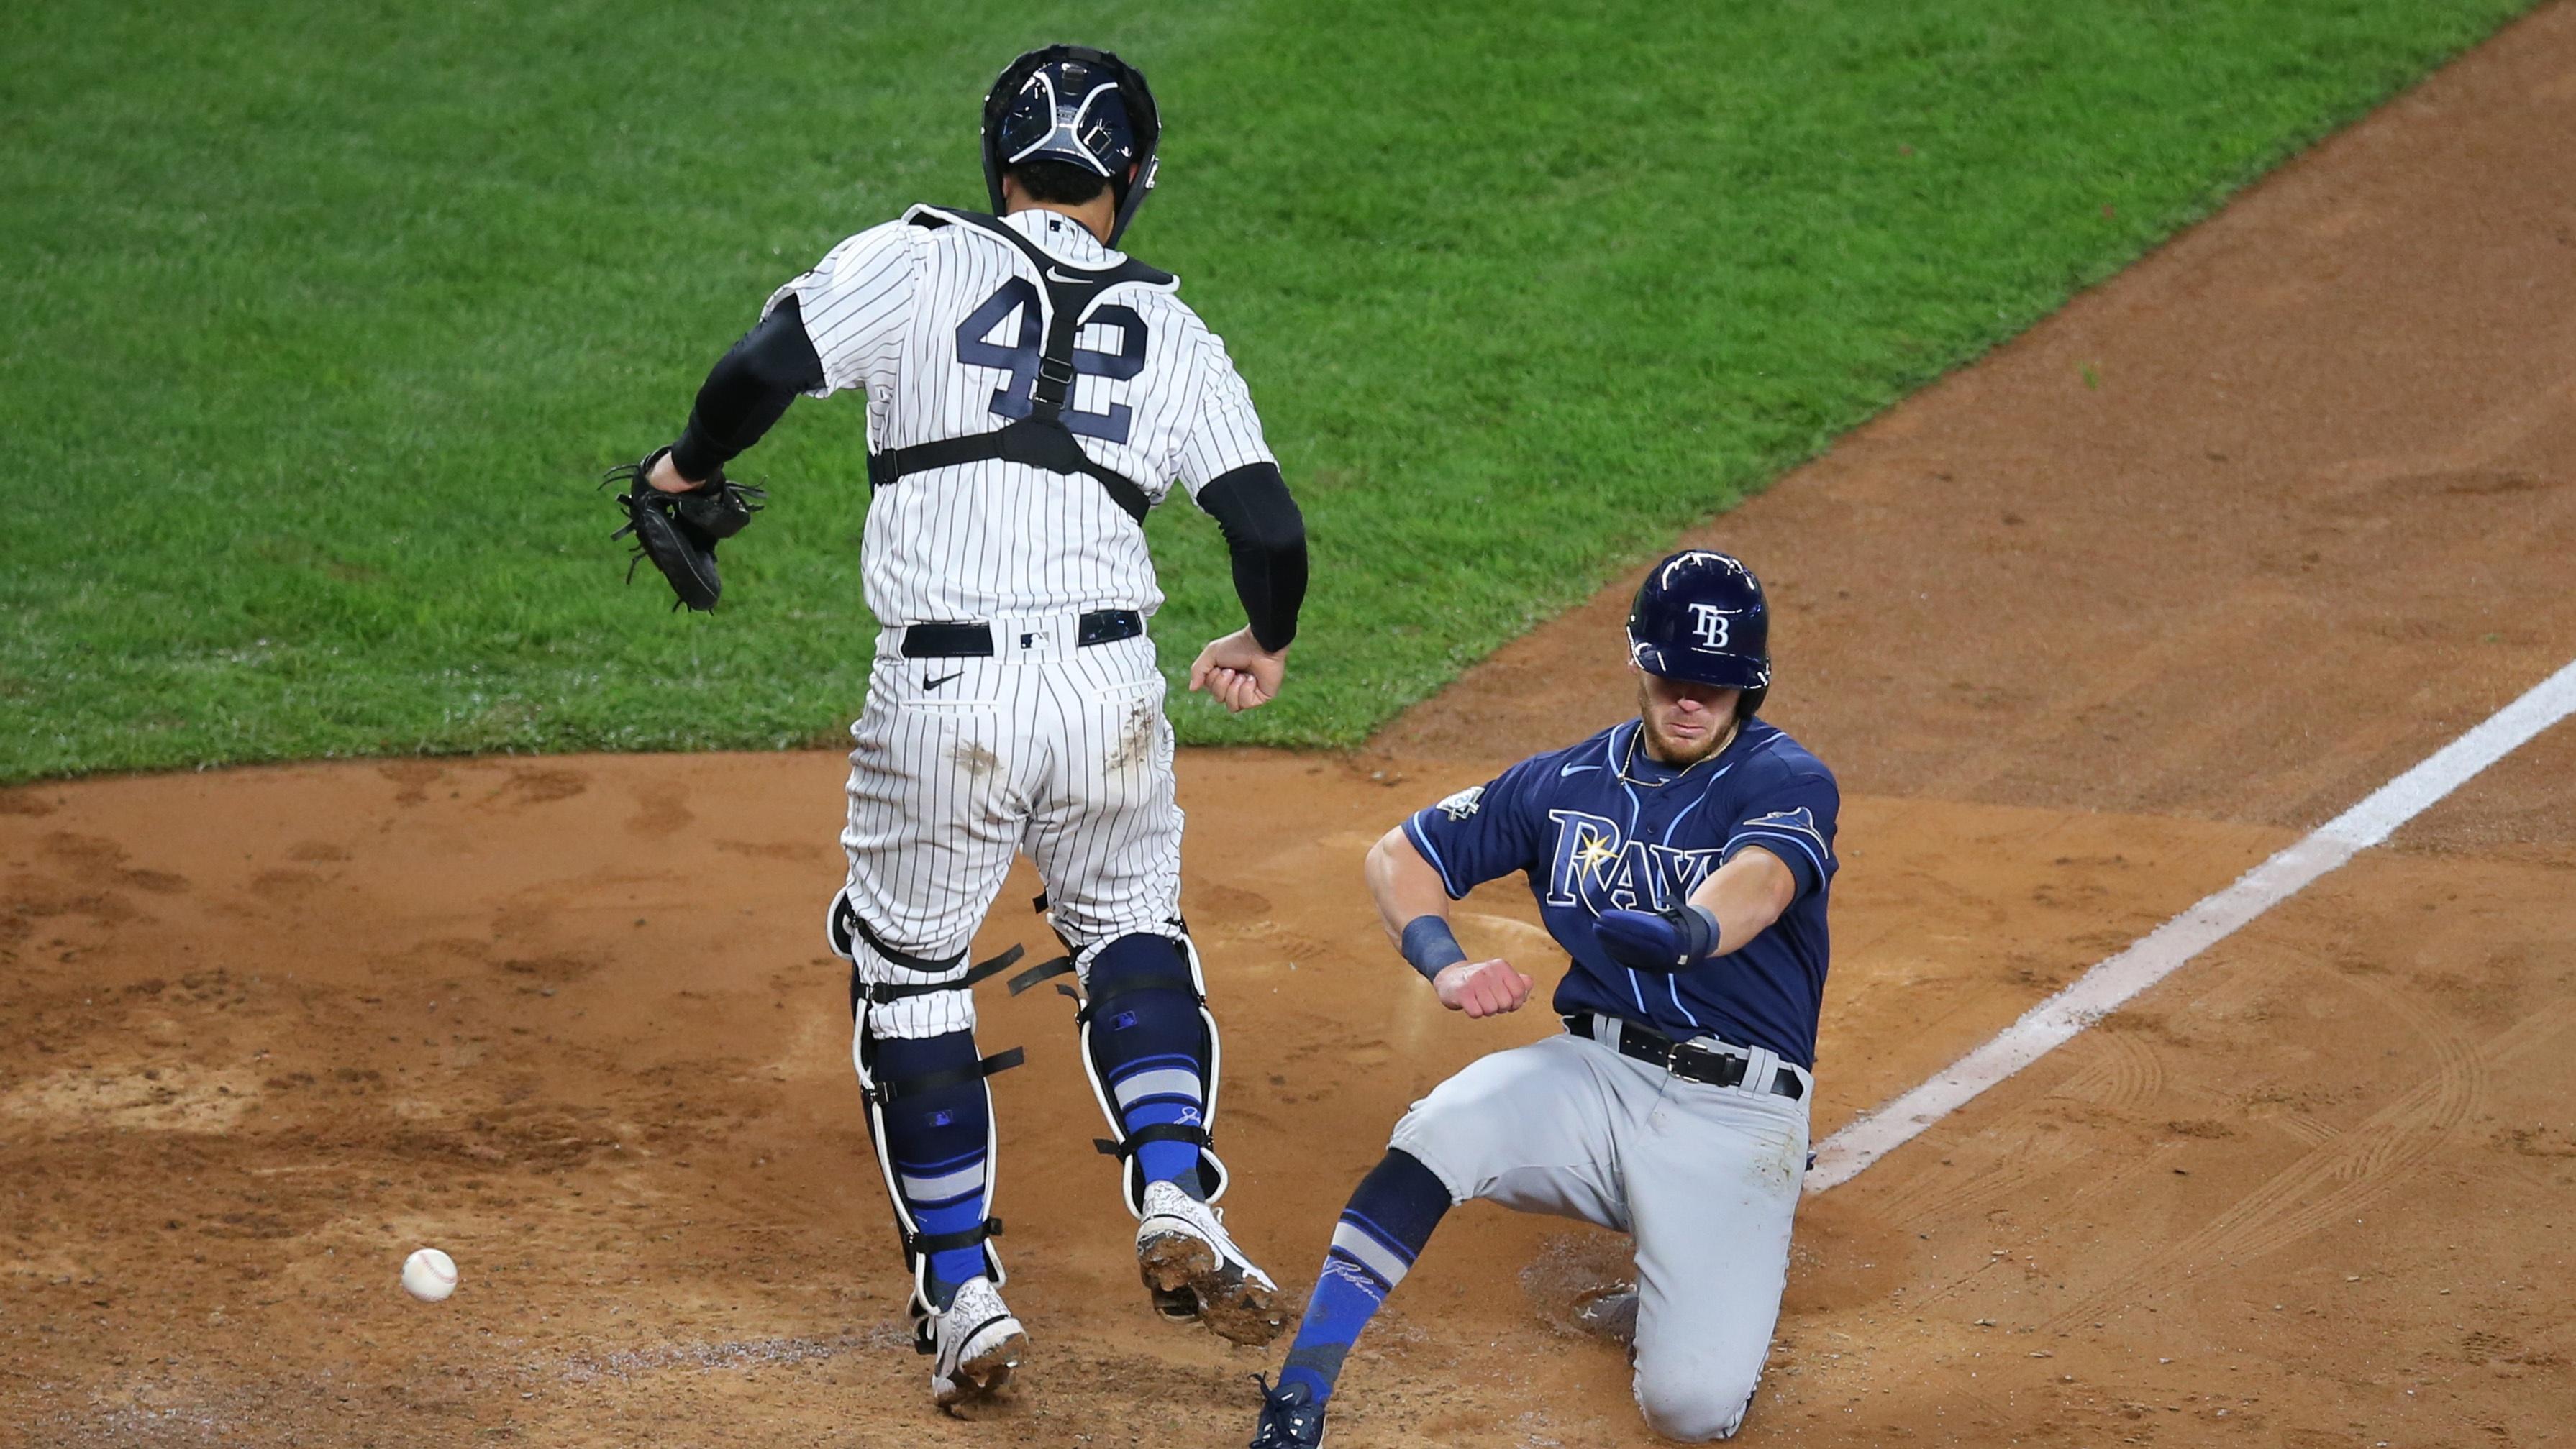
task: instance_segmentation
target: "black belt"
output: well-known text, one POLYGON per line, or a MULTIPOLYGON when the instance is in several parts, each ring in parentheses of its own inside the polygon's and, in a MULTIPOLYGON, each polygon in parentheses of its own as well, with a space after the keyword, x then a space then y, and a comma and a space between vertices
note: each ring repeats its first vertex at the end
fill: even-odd
MULTIPOLYGON (((899 652, 906 658, 992 657, 995 652, 992 630, 987 624, 972 622, 932 622, 906 626, 899 652)), ((1088 611, 1079 617, 1077 647, 1087 647, 1138 637, 1145 632, 1141 612, 1124 608, 1088 611)))
MULTIPOLYGON (((1678 1042, 1642 1026, 1619 1019, 1615 1048, 1621 1055, 1669 1070, 1682 1079, 1722 1087, 1742 1086, 1750 1062, 1747 1056, 1712 1050, 1687 1042, 1678 1042)), ((1608 1044, 1595 1024, 1606 1025, 1615 1019, 1593 1013, 1566 1013, 1562 1018, 1569 1032, 1608 1044)), ((1785 1064, 1778 1067, 1766 1090, 1795 1101, 1803 1097, 1806 1089, 1797 1072, 1785 1064)))

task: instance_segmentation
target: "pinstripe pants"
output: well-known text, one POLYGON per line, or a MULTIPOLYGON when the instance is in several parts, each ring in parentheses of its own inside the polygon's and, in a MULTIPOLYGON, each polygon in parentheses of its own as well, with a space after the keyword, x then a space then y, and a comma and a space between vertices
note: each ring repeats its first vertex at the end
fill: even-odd
MULTIPOLYGON (((854 727, 844 843, 850 905, 886 945, 911 956, 942 959, 965 951, 1020 850, 1030 854, 1052 902, 1054 926, 1079 949, 1132 932, 1175 932, 1183 814, 1176 800, 1172 732, 1162 709, 1166 687, 1147 636, 1078 649, 1073 613, 1035 618, 992 620, 995 657, 905 659, 900 628, 882 632, 864 711, 854 727)), ((912 997, 869 1010, 869 1029, 878 1036, 919 1037, 972 1028, 972 995, 962 990, 912 997)), ((965 960, 950 973, 926 973, 892 963, 861 941, 853 943, 861 980, 915 985, 963 975, 965 960)))

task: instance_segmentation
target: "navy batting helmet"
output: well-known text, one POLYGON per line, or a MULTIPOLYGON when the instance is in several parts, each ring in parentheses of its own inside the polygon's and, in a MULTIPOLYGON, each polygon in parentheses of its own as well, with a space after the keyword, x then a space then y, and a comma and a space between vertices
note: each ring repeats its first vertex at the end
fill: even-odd
POLYGON ((1715 550, 1691 549, 1670 555, 1649 572, 1634 597, 1627 623, 1630 656, 1639 667, 1654 674, 1743 691, 1736 713, 1747 718, 1758 710, 1771 679, 1767 610, 1760 582, 1738 559, 1715 550))
POLYGON ((1082 46, 1058 45, 1022 54, 1004 69, 985 99, 981 131, 983 161, 992 207, 997 214, 1004 207, 1002 177, 1010 167, 1033 159, 1063 162, 1102 176, 1113 190, 1117 207, 1108 240, 1113 246, 1156 183, 1159 113, 1142 73, 1112 54, 1082 46))

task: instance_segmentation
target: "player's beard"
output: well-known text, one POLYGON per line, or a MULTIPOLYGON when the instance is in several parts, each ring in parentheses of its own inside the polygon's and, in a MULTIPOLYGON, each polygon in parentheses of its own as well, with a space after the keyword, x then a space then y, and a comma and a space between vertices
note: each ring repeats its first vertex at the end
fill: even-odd
POLYGON ((1696 739, 1681 739, 1668 734, 1657 725, 1655 700, 1642 680, 1638 686, 1638 709, 1647 752, 1657 762, 1676 768, 1688 768, 1723 750, 1733 740, 1738 723, 1731 714, 1696 739))

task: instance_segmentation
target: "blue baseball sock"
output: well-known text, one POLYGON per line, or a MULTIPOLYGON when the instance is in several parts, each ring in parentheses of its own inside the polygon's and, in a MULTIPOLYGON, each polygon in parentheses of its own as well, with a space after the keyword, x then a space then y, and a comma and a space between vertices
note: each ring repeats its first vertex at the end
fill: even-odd
POLYGON ((1280 1384, 1306 1383, 1318 1405, 1329 1399, 1348 1352, 1396 1284, 1401 1282, 1452 1201, 1448 1188, 1415 1157, 1393 1148, 1358 1186, 1340 1218, 1299 1329, 1281 1372, 1280 1384))
MULTIPOLYGON (((1086 973, 1090 999, 1100 1004, 1089 1029, 1094 1064, 1127 1132, 1158 1124, 1203 1125, 1208 1049, 1206 1028, 1180 946, 1166 937, 1137 934, 1117 938, 1099 952, 1086 973)), ((1141 1143, 1135 1155, 1146 1181, 1176 1181, 1195 1196, 1201 1195, 1199 1145, 1188 1141, 1164 1140, 1141 1143)))
MULTIPOLYGON (((991 1105, 981 1077, 916 1094, 901 1094, 882 1112, 887 1147, 905 1208, 921 1233, 938 1234, 973 1230, 984 1218, 991 1105)), ((884 1038, 873 1041, 871 1071, 879 1082, 898 1082, 942 1071, 974 1067, 979 1060, 971 1030, 918 1039, 884 1038)), ((987 1272, 983 1248, 979 1245, 935 1251, 930 1257, 929 1290, 934 1306, 945 1307, 960 1284, 987 1272)))

